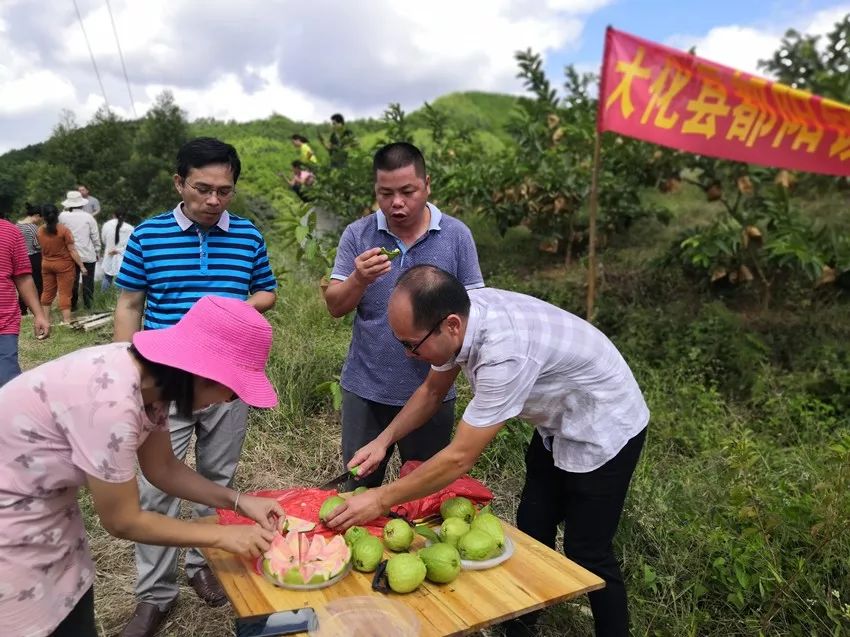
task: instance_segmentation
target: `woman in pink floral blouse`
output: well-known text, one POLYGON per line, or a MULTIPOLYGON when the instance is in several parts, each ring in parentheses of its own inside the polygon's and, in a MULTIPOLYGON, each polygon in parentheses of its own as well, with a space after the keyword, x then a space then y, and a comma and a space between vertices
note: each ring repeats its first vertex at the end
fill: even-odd
POLYGON ((117 537, 148 544, 193 547, 216 547, 253 558, 268 548, 277 516, 284 514, 276 500, 247 496, 207 480, 173 457, 166 417, 171 402, 182 414, 237 397, 261 409, 275 406, 277 398, 264 370, 271 343, 271 325, 245 301, 205 296, 174 327, 135 333, 132 344, 116 343, 83 349, 25 372, 0 389, 0 623, 3 635, 96 637, 93 598, 94 568, 77 499, 79 488, 87 485, 102 526, 117 537), (137 463, 148 480, 166 493, 210 506, 235 509, 259 523, 249 527, 196 524, 140 509, 135 471, 137 463))

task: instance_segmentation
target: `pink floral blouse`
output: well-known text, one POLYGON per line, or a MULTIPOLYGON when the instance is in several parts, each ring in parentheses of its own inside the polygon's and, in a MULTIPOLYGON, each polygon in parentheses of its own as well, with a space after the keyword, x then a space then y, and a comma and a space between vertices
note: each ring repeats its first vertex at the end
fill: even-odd
POLYGON ((0 625, 5 636, 40 637, 52 633, 94 582, 94 568, 77 499, 78 488, 86 483, 87 474, 107 482, 121 483, 134 479, 137 462, 136 451, 152 430, 167 430, 166 407, 158 404, 149 417, 143 404, 139 384, 140 379, 126 343, 116 343, 79 350, 24 373, 0 388, 0 625))

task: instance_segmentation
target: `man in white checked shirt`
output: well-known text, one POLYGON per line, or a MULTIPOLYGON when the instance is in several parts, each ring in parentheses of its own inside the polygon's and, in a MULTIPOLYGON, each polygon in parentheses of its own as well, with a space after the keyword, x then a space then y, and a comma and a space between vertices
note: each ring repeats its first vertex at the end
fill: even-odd
MULTIPOLYGON (((557 525, 565 523, 564 554, 605 580, 606 588, 589 594, 598 637, 629 635, 626 593, 612 543, 621 516, 628 487, 644 442, 649 411, 628 365, 607 337, 582 319, 538 299, 512 292, 488 288, 467 291, 453 276, 431 265, 414 266, 399 279, 389 303, 388 318, 393 332, 409 354, 432 364, 429 376, 383 433, 355 454, 348 466, 360 465, 359 476, 367 475, 382 461, 388 447, 431 418, 462 368, 474 392, 450 445, 402 479, 353 497, 337 510, 329 525, 344 528, 371 520, 395 505, 435 492, 469 470, 508 419, 518 416, 536 426, 526 457, 526 479, 517 514, 517 527, 554 549, 557 525)), ((509 624, 508 635, 534 635, 534 615, 509 624)))

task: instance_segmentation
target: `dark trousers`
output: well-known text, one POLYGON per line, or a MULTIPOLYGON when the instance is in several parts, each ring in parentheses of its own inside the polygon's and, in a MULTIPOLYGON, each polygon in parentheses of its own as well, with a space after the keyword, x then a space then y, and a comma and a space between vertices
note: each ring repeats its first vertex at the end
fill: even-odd
POLYGON ((57 628, 51 633, 49 637, 97 637, 97 633, 94 609, 94 598, 93 587, 91 587, 83 596, 76 605, 57 628))
MULTIPOLYGON (((77 282, 79 279, 80 274, 82 274, 83 304, 87 309, 91 309, 93 300, 94 290, 95 262, 84 262, 85 269, 81 271, 78 267, 77 270, 77 282)), ((72 294, 71 307, 72 311, 76 311, 78 307, 79 293, 79 285, 75 283, 72 294)))
MULTIPOLYGON (((403 407, 387 405, 367 400, 343 389, 342 416, 342 444, 343 460, 346 464, 361 447, 373 441, 390 423, 403 407)), ((429 421, 396 443, 402 462, 409 460, 427 460, 444 448, 449 443, 454 423, 454 411, 455 399, 443 403, 436 415, 429 421)), ((388 462, 394 452, 392 447, 387 450, 386 458, 373 473, 361 480, 352 481, 346 486, 352 489, 359 486, 376 487, 382 484, 388 462)))
MULTIPOLYGON (((43 290, 41 260, 42 262, 41 252, 37 252, 29 255, 29 259, 31 264, 33 282, 34 282, 39 299, 43 290)), ((22 298, 18 300, 21 311, 24 316, 27 312, 27 307, 22 298)))
MULTIPOLYGON (((613 541, 623 509, 628 488, 645 440, 645 429, 630 440, 616 456, 598 469, 585 473, 571 473, 558 468, 554 463, 552 452, 547 450, 539 433, 535 431, 526 456, 527 474, 517 513, 517 528, 554 550, 558 524, 564 523, 564 553, 570 559, 605 580, 606 588, 588 593, 597 637, 629 637, 629 625, 626 592, 621 571, 613 549, 613 541)), ((512 622, 507 627, 509 635, 533 635, 538 613, 532 613, 512 622)))

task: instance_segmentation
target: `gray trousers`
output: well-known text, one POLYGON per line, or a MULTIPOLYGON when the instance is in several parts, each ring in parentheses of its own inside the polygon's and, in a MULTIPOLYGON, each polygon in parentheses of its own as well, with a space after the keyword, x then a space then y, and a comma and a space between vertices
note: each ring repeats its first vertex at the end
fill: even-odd
MULTIPOLYGON (((194 413, 190 420, 172 415, 168 418, 174 455, 182 461, 185 457, 194 432, 196 436, 195 455, 197 472, 211 481, 228 487, 236 470, 245 436, 248 411, 248 405, 239 400, 215 405, 194 413)), ((178 548, 148 545, 137 543, 135 549, 137 576, 135 591, 138 600, 154 604, 164 611, 178 596, 177 574, 178 548)), ((181 500, 165 493, 153 486, 140 474, 138 480, 142 509, 174 517, 179 517, 181 500)), ((198 549, 192 548, 186 552, 185 569, 187 578, 192 577, 206 562, 198 549)), ((192 504, 192 516, 197 517, 214 514, 214 510, 204 505, 192 504)))
MULTIPOLYGON (((342 416, 342 442, 343 460, 346 465, 358 449, 372 441, 390 424, 403 407, 383 404, 367 400, 343 389, 342 416)), ((444 402, 433 418, 424 425, 396 443, 402 462, 409 460, 428 460, 450 443, 454 420, 455 399, 444 402)), ((352 490, 359 486, 375 487, 381 485, 395 446, 388 449, 384 460, 374 472, 362 480, 351 480, 342 488, 352 490)))

